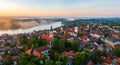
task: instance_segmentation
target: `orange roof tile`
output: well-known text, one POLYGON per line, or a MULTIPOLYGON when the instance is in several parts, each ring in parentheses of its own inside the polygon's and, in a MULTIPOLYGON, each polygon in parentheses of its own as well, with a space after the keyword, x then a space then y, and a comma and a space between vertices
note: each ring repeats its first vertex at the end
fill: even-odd
POLYGON ((118 58, 117 61, 117 63, 120 63, 120 58, 118 58))
POLYGON ((61 54, 65 55, 74 57, 75 55, 75 53, 73 52, 64 52, 61 54))
POLYGON ((71 29, 73 30, 70 29, 65 30, 66 33, 70 33, 68 32, 76 34, 75 30, 71 29))
POLYGON ((83 29, 88 30, 90 28, 87 26, 83 26, 83 29))
POLYGON ((88 38, 87 36, 81 36, 79 37, 85 40, 89 39, 88 38))
MULTIPOLYGON (((42 54, 41 53, 41 52, 46 50, 50 48, 46 46, 42 46, 34 49, 32 54, 37 57, 40 58, 42 54)), ((30 54, 32 49, 30 49, 26 51, 26 54, 30 54)))
POLYGON ((43 34, 42 37, 42 38, 48 40, 46 41, 51 41, 53 39, 48 35, 43 34))
POLYGON ((91 60, 89 61, 88 62, 86 65, 94 65, 94 64, 91 60))
POLYGON ((104 61, 105 63, 110 64, 112 63, 112 59, 110 57, 106 57, 104 61))

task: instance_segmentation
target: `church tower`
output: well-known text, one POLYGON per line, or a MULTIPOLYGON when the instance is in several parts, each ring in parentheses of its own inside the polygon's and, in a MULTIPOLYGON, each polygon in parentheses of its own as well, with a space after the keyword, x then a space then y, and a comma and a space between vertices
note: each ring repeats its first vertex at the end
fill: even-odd
POLYGON ((50 32, 51 31, 53 31, 53 28, 51 24, 50 32))
POLYGON ((49 33, 49 38, 50 36, 51 40, 49 43, 48 47, 52 48, 52 41, 54 37, 53 30, 53 29, 52 25, 51 25, 49 33))
POLYGON ((50 28, 50 33, 49 33, 51 38, 53 38, 54 34, 53 36, 53 29, 52 24, 50 28))

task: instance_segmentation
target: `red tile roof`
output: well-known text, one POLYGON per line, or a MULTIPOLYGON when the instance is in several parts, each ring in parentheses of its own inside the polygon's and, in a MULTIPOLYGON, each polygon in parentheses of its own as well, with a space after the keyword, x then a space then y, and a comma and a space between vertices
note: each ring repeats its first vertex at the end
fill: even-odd
POLYGON ((58 34, 59 37, 63 39, 68 39, 72 37, 73 36, 71 36, 68 34, 58 34))
POLYGON ((88 32, 84 32, 83 35, 87 36, 89 33, 88 32))
POLYGON ((50 48, 47 46, 41 46, 37 48, 34 49, 39 52, 44 51, 50 48))
POLYGON ((105 63, 110 64, 112 63, 112 59, 110 57, 106 57, 104 61, 105 63))
POLYGON ((109 34, 119 35, 118 34, 118 33, 110 31, 109 34))
POLYGON ((48 40, 46 41, 51 41, 53 39, 49 36, 51 35, 47 35, 43 34, 42 37, 42 38, 48 40))
POLYGON ((120 65, 120 58, 118 58, 117 60, 117 64, 118 62, 120 65))
POLYGON ((68 33, 72 33, 76 34, 75 30, 73 29, 66 29, 65 32, 68 33))
POLYGON ((91 60, 89 61, 88 62, 86 65, 94 65, 94 64, 91 60))
POLYGON ((0 61, 3 61, 5 59, 1 58, 0 57, 0 61))
POLYGON ((74 52, 63 52, 62 54, 67 56, 71 56, 74 57, 76 53, 74 52))
MULTIPOLYGON (((32 54, 37 57, 40 58, 42 54, 41 53, 41 52, 46 50, 50 48, 47 46, 42 46, 34 49, 32 54)), ((30 49, 26 51, 26 54, 31 54, 31 50, 33 49, 30 49)))
POLYGON ((89 39, 88 38, 87 36, 81 36, 79 37, 85 40, 89 39))
POLYGON ((90 28, 87 26, 88 25, 84 26, 83 27, 84 30, 88 30, 90 28))
POLYGON ((92 34, 96 34, 98 32, 94 31, 91 31, 92 34))

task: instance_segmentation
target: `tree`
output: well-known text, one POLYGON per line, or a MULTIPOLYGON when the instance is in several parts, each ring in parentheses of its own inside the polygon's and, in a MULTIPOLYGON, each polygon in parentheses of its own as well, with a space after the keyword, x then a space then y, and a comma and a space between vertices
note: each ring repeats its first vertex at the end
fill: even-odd
POLYGON ((64 41, 63 39, 54 38, 53 43, 52 49, 56 50, 60 52, 64 51, 65 48, 64 41))
POLYGON ((9 54, 7 50, 4 52, 4 57, 8 56, 9 54))
POLYGON ((59 57, 59 61, 63 64, 60 65, 66 65, 67 61, 68 61, 68 57, 63 55, 60 55, 59 57))
POLYGON ((37 58, 32 55, 32 56, 29 60, 29 62, 33 63, 37 65, 41 64, 39 63, 40 61, 41 60, 37 58))
POLYGON ((32 45, 34 45, 34 49, 37 45, 37 41, 38 41, 37 37, 35 37, 33 36, 29 41, 28 45, 29 45, 31 49, 32 45))
MULTIPOLYGON (((120 32, 118 35, 119 39, 120 37, 120 32)), ((119 28, 119 30, 120 30, 120 29, 119 28)))
POLYGON ((40 64, 39 61, 41 60, 32 55, 24 54, 23 54, 18 61, 19 61, 18 64, 19 65, 27 65, 31 63, 33 64, 31 65, 39 65, 40 64))
POLYGON ((68 61, 68 57, 60 54, 58 52, 55 51, 52 51, 52 54, 50 54, 50 57, 52 60, 56 61, 57 65, 61 64, 60 65, 65 65, 67 62, 68 61), (51 56, 52 55, 52 56, 51 56))
POLYGON ((55 61, 59 61, 63 64, 62 65, 66 64, 67 60, 68 62, 68 57, 60 54, 59 53, 55 53, 55 61))
POLYGON ((99 38, 96 42, 99 44, 104 44, 104 42, 99 38))
POLYGON ((78 51, 79 49, 79 45, 77 41, 73 41, 71 44, 71 49, 75 51, 78 51))
POLYGON ((6 55, 4 59, 4 63, 2 64, 7 65, 12 65, 13 64, 12 57, 10 55, 6 55))
POLYGON ((41 61, 42 59, 43 63, 47 60, 47 56, 43 54, 42 53, 41 61))
POLYGON ((59 43, 59 39, 58 38, 54 38, 53 43, 52 49, 57 50, 58 48, 59 43))
POLYGON ((115 47, 114 49, 113 47, 113 52, 115 56, 120 57, 120 47, 115 47))
POLYGON ((79 32, 78 31, 77 36, 83 36, 83 34, 79 32))
POLYGON ((20 39, 20 43, 25 44, 29 43, 28 42, 27 35, 24 34, 20 39))
POLYGON ((55 53, 55 61, 60 61, 60 54, 59 53, 55 53))
POLYGON ((51 61, 52 60, 56 60, 55 55, 55 54, 59 52, 55 50, 50 50, 50 54, 49 52, 50 56, 51 61))
POLYGON ((100 57, 103 56, 103 52, 99 50, 96 50, 92 52, 90 56, 90 58, 95 64, 99 63, 102 64, 103 63, 103 59, 100 57))
POLYGON ((65 46, 65 50, 69 51, 72 45, 71 44, 73 43, 69 42, 71 41, 65 40, 64 44, 65 46))
POLYGON ((37 64, 33 63, 28 62, 27 65, 35 65, 37 64))
POLYGON ((47 60, 44 65, 56 65, 56 62, 52 60, 47 60))
POLYGON ((74 58, 73 65, 79 65, 84 62, 82 61, 85 61, 86 57, 86 55, 87 53, 84 51, 81 52, 77 52, 74 58))
POLYGON ((106 37, 110 35, 108 33, 104 33, 104 37, 106 37))
POLYGON ((37 44, 38 42, 38 46, 40 46, 47 45, 48 41, 47 43, 46 39, 38 39, 37 44))
POLYGON ((14 42, 12 44, 11 42, 11 47, 16 47, 16 44, 18 43, 14 42))
POLYGON ((62 65, 62 63, 60 61, 56 61, 56 65, 62 65))
POLYGON ((64 41, 65 40, 61 39, 60 38, 58 46, 58 50, 59 52, 63 52, 65 49, 64 41))

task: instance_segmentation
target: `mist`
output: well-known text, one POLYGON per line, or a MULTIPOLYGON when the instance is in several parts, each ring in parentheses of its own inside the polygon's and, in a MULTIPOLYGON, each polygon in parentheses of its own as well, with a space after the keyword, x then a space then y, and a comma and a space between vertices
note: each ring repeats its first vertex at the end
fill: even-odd
POLYGON ((52 24, 53 28, 60 27, 61 26, 61 22, 58 22, 52 19, 43 19, 39 18, 41 19, 37 18, 39 19, 31 18, 22 18, 18 17, 20 18, 0 18, 0 35, 4 34, 8 34, 12 35, 13 34, 26 33, 30 33, 34 31, 34 30, 38 31, 39 30, 50 29, 50 28, 52 24))
POLYGON ((30 33, 34 31, 34 30, 37 31, 41 30, 50 29, 52 24, 53 29, 54 28, 56 28, 61 26, 63 24, 60 22, 54 22, 52 23, 47 24, 36 26, 31 28, 23 29, 19 28, 21 29, 11 30, 4 30, 0 31, 0 35, 5 34, 13 35, 14 34, 26 33, 30 33))

